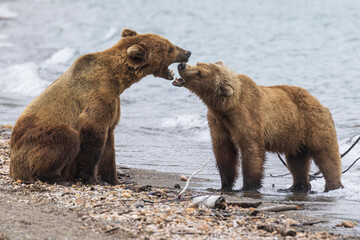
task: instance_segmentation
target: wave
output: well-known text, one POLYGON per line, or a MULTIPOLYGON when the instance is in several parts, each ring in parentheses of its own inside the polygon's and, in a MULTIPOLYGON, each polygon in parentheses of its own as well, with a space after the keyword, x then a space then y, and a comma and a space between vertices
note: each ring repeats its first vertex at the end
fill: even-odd
POLYGON ((7 5, 0 5, 0 19, 11 19, 16 18, 18 17, 18 13, 13 11, 9 9, 7 5))
POLYGON ((193 128, 207 128, 207 120, 206 118, 199 115, 192 114, 190 115, 180 115, 175 117, 169 118, 164 118, 161 123, 163 128, 164 127, 179 128, 187 130, 193 128))
POLYGON ((38 74, 38 66, 33 62, 26 62, 28 63, 19 64, 8 67, 4 69, 0 69, 0 86, 1 92, 8 93, 6 92, 13 93, 17 93, 26 96, 34 97, 40 94, 50 83, 40 78, 38 74))
POLYGON ((66 48, 61 49, 54 53, 52 55, 49 59, 45 60, 41 67, 44 68, 48 69, 55 68, 59 67, 59 65, 68 65, 73 59, 76 56, 77 52, 75 49, 70 48, 66 47, 66 48))

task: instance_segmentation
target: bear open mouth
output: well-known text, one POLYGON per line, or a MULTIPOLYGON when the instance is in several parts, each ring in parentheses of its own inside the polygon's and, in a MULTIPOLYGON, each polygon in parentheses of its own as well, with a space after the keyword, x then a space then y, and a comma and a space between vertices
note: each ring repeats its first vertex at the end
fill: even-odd
POLYGON ((175 78, 173 76, 176 74, 172 72, 174 71, 172 70, 167 69, 166 71, 166 75, 168 79, 168 80, 172 80, 175 78))
POLYGON ((185 84, 186 81, 182 78, 176 78, 172 83, 173 86, 181 87, 184 83, 185 84))

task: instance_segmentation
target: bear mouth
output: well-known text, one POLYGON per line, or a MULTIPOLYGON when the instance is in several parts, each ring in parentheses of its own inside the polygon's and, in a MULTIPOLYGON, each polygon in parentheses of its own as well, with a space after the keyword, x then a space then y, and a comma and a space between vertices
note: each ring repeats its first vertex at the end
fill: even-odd
POLYGON ((166 76, 168 80, 173 80, 174 78, 175 73, 173 73, 173 70, 171 70, 167 69, 166 72, 166 76))
POLYGON ((186 81, 182 78, 176 78, 172 83, 173 86, 180 87, 184 85, 186 81))

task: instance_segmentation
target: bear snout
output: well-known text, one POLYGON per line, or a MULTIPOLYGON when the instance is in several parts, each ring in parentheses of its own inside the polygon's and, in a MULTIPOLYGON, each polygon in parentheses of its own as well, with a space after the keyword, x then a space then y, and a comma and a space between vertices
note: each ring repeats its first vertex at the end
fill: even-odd
POLYGON ((190 58, 191 55, 191 51, 187 51, 185 55, 187 58, 190 58))
POLYGON ((186 63, 182 62, 183 63, 178 64, 178 70, 184 70, 186 67, 186 63))

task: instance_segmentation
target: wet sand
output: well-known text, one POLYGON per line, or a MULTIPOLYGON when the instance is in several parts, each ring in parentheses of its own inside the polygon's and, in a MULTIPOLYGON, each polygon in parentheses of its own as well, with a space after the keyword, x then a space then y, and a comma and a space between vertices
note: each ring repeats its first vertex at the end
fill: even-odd
MULTIPOLYGON (((178 174, 119 167, 122 184, 117 186, 84 185, 80 183, 74 183, 67 186, 46 184, 41 182, 31 183, 25 183, 11 180, 8 175, 9 167, 9 136, 10 130, 2 128, 0 142, 0 239, 117 239, 121 238, 152 239, 190 239, 219 238, 228 239, 239 238, 248 239, 261 238, 276 239, 284 237, 283 227, 289 226, 298 239, 357 239, 358 235, 354 229, 347 229, 328 224, 329 219, 311 217, 305 206, 301 206, 302 210, 278 212, 258 212, 259 209, 282 204, 264 201, 258 208, 243 208, 235 206, 229 206, 224 210, 215 210, 202 206, 195 208, 188 207, 192 201, 167 201, 177 196, 179 189, 174 188, 175 184, 185 185, 178 174)), ((198 178, 193 178, 185 197, 209 194, 209 192, 196 191, 198 187, 206 185, 206 181, 198 178)), ((260 195, 243 195, 235 194, 224 194, 226 201, 257 201, 260 195)), ((215 195, 220 192, 216 191, 211 193, 215 195)))

